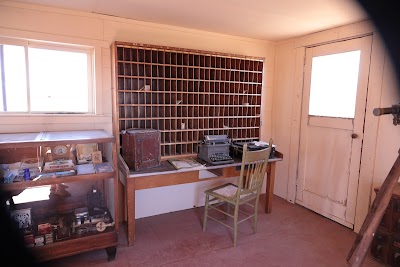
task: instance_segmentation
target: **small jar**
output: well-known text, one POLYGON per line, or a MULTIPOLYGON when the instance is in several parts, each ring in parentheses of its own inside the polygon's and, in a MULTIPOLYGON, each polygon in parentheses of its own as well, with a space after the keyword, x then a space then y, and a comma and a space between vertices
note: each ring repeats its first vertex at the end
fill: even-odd
POLYGON ((31 179, 30 172, 29 168, 25 168, 24 171, 24 175, 23 175, 25 180, 28 181, 31 179))

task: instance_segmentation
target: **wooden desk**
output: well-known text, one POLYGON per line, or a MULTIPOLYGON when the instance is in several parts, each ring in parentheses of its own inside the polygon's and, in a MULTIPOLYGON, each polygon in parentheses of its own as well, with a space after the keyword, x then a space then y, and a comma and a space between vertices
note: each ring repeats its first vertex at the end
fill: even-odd
MULTIPOLYGON (((205 170, 209 171, 217 175, 217 177, 203 179, 199 178, 199 170, 177 170, 167 161, 162 161, 161 166, 141 171, 134 172, 129 169, 121 155, 119 155, 118 159, 119 177, 121 182, 125 188, 125 200, 127 223, 128 246, 134 245, 135 235, 135 191, 145 189, 174 185, 184 184, 216 179, 238 177, 240 173, 241 160, 237 159, 234 163, 219 165, 215 165, 207 164, 205 170)), ((277 161, 281 161, 283 157, 282 153, 275 151, 275 157, 270 159, 267 168, 266 196, 265 213, 271 213, 272 209, 272 203, 275 173, 275 166, 277 161)))

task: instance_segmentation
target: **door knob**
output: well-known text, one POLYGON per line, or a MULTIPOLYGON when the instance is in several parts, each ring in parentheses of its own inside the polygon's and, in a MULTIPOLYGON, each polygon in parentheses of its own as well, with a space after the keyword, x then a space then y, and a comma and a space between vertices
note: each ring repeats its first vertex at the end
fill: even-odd
POLYGON ((358 137, 358 135, 354 133, 350 136, 354 139, 358 137))

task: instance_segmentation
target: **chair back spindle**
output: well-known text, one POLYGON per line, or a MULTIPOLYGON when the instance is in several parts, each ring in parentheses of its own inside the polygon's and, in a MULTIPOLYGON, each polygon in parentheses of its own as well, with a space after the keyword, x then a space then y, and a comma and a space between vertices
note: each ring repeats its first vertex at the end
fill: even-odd
POLYGON ((243 150, 241 170, 236 198, 237 201, 239 201, 241 195, 245 195, 251 193, 258 193, 257 191, 261 189, 268 162, 272 148, 272 139, 270 139, 269 144, 269 148, 257 151, 248 151, 247 144, 244 145, 243 150))

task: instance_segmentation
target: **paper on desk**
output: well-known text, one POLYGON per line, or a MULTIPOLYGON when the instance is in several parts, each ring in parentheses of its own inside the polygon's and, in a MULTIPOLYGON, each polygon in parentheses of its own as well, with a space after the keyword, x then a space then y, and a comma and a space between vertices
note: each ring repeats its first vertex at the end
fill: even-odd
MULTIPOLYGON (((253 141, 252 143, 257 146, 264 146, 268 145, 269 147, 269 143, 268 142, 260 141, 253 141)), ((272 147, 276 147, 275 143, 274 145, 273 143, 272 147)))
POLYGON ((170 159, 167 160, 178 170, 187 169, 204 169, 205 167, 205 166, 194 159, 192 158, 172 158, 170 159))
POLYGON ((199 179, 205 179, 218 177, 217 175, 210 171, 206 170, 200 170, 199 173, 199 179))

